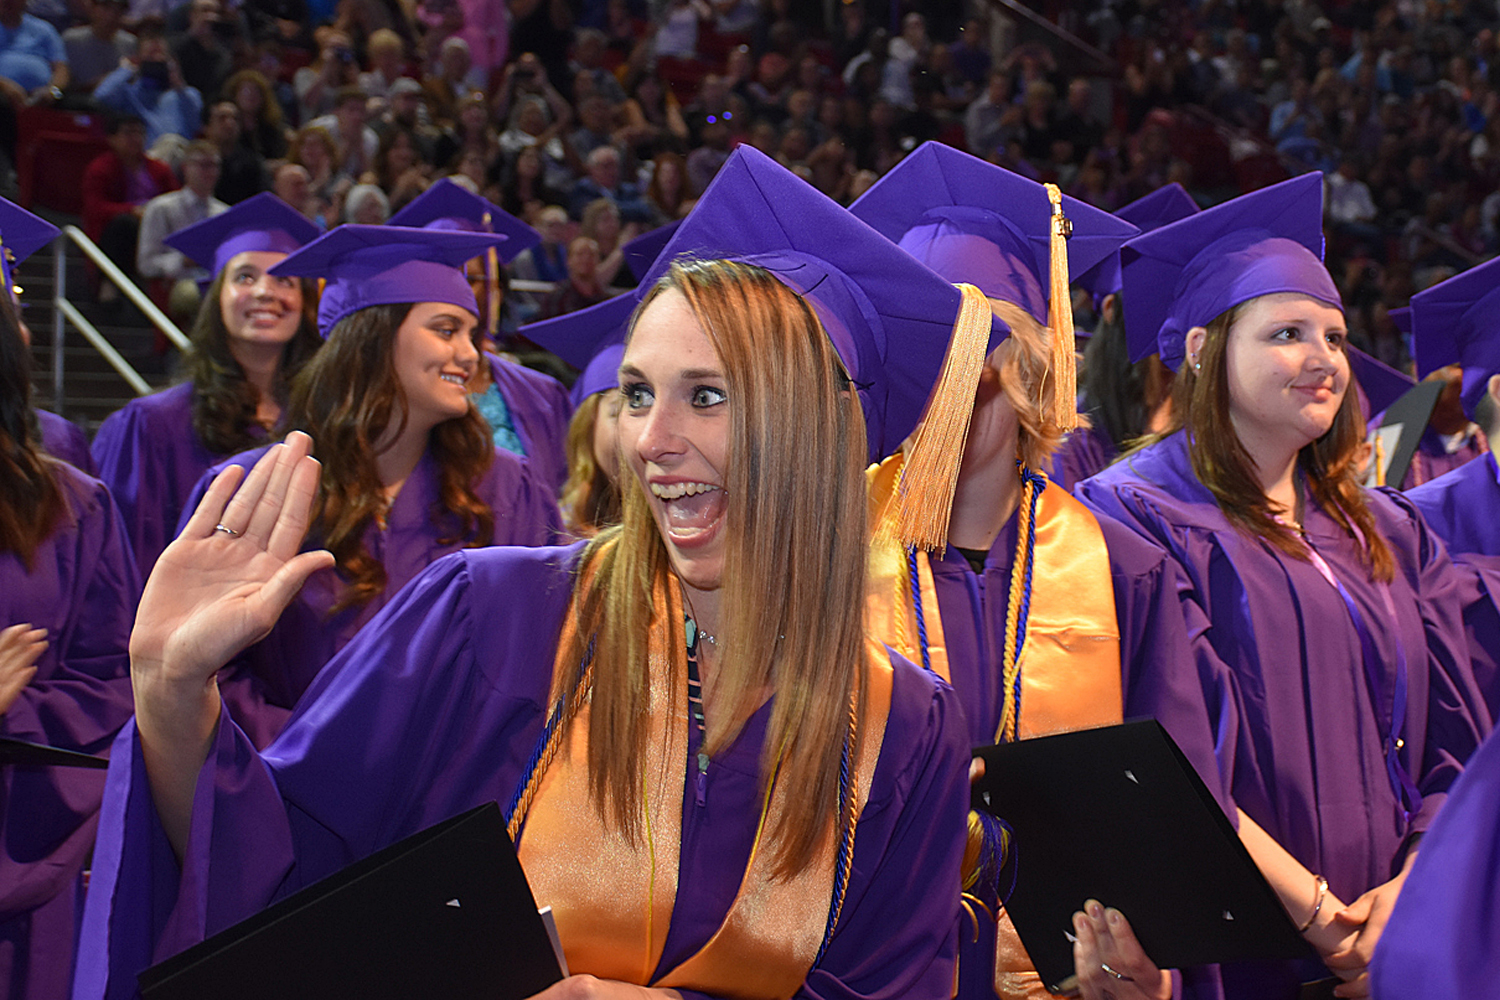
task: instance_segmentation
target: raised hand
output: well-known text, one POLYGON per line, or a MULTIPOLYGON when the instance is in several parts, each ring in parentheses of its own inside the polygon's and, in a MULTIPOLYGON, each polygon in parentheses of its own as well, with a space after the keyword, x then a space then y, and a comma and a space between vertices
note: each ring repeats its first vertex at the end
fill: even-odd
POLYGON ((34 629, 29 624, 23 623, 0 630, 0 717, 5 714, 36 673, 35 662, 48 647, 45 629, 34 629))
POLYGON ((1156 966, 1142 948, 1123 914, 1112 908, 1105 909, 1096 899, 1085 902, 1084 911, 1075 913, 1073 920, 1076 940, 1074 946, 1075 971, 1081 995, 1087 1000, 1169 1000, 1172 994, 1171 976, 1156 966))
POLYGON ((299 552, 317 490, 319 465, 309 454, 311 439, 298 431, 283 444, 271 447, 240 485, 241 469, 232 466, 216 478, 181 535, 163 552, 144 589, 130 645, 133 670, 160 668, 169 680, 204 682, 238 652, 264 637, 309 575, 334 561, 327 551, 299 552))
POLYGON ((156 807, 169 841, 181 858, 187 841, 195 785, 213 737, 221 707, 213 675, 242 649, 265 636, 296 592, 313 572, 334 564, 328 551, 299 552, 317 490, 320 466, 310 455, 311 438, 295 432, 283 444, 271 447, 240 485, 242 470, 234 466, 217 476, 180 536, 163 552, 145 586, 130 644, 132 680, 136 704, 136 725, 156 807))

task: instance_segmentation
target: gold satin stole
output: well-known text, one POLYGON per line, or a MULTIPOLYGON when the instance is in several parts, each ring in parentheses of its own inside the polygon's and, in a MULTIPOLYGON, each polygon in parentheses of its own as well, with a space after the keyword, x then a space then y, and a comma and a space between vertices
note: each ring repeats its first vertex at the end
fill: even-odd
MULTIPOLYGON (((589 706, 584 701, 541 781, 526 818, 519 855, 539 905, 551 905, 570 971, 642 985, 691 989, 744 1000, 780 1000, 791 996, 801 987, 822 943, 832 896, 836 855, 841 846, 838 824, 830 825, 813 865, 789 879, 777 880, 765 835, 785 796, 786 782, 776 781, 761 815, 748 865, 725 921, 697 953, 653 981, 652 976, 660 963, 677 891, 689 719, 681 597, 675 580, 656 583, 649 672, 651 739, 640 767, 643 783, 642 835, 634 843, 596 810, 588 789, 589 706)), ((886 651, 868 643, 866 714, 854 756, 855 798, 862 812, 881 747, 891 699, 892 669, 886 651)), ((564 661, 572 644, 573 616, 569 615, 553 666, 555 676, 571 676, 578 664, 564 661)))

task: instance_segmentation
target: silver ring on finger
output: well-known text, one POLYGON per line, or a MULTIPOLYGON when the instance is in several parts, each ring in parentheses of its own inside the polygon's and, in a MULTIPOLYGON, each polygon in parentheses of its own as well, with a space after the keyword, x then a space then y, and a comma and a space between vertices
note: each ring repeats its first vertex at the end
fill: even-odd
POLYGON ((1107 963, 1101 963, 1101 969, 1116 980, 1134 982, 1134 978, 1118 971, 1114 969, 1107 963))
POLYGON ((214 532, 221 532, 233 537, 237 537, 243 534, 239 531, 231 528, 221 522, 214 527, 214 532))

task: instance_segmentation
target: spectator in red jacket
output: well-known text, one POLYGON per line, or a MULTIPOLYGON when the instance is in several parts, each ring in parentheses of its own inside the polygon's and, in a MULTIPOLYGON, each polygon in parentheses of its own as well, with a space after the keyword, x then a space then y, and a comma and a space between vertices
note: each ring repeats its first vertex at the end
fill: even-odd
MULTIPOLYGON (((109 150, 96 157, 86 168, 83 179, 83 219, 85 233, 128 275, 133 276, 140 218, 146 203, 158 195, 179 188, 179 181, 169 166, 145 155, 146 126, 138 116, 122 115, 110 119, 107 127, 109 150)), ((102 298, 111 298, 114 293, 101 290, 102 298)), ((104 290, 114 287, 106 282, 104 290)))

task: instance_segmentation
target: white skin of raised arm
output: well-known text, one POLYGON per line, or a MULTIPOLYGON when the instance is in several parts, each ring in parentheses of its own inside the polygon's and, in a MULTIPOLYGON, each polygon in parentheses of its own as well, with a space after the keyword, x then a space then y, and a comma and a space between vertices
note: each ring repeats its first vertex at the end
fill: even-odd
POLYGON ((299 552, 317 490, 320 467, 310 455, 311 438, 299 432, 269 450, 241 484, 243 470, 232 466, 216 478, 181 535, 163 552, 145 586, 130 641, 131 674, 136 706, 136 722, 154 802, 168 839, 181 859, 186 845, 196 781, 214 737, 220 709, 215 673, 240 651, 265 636, 309 575, 334 563, 328 551, 299 552))

